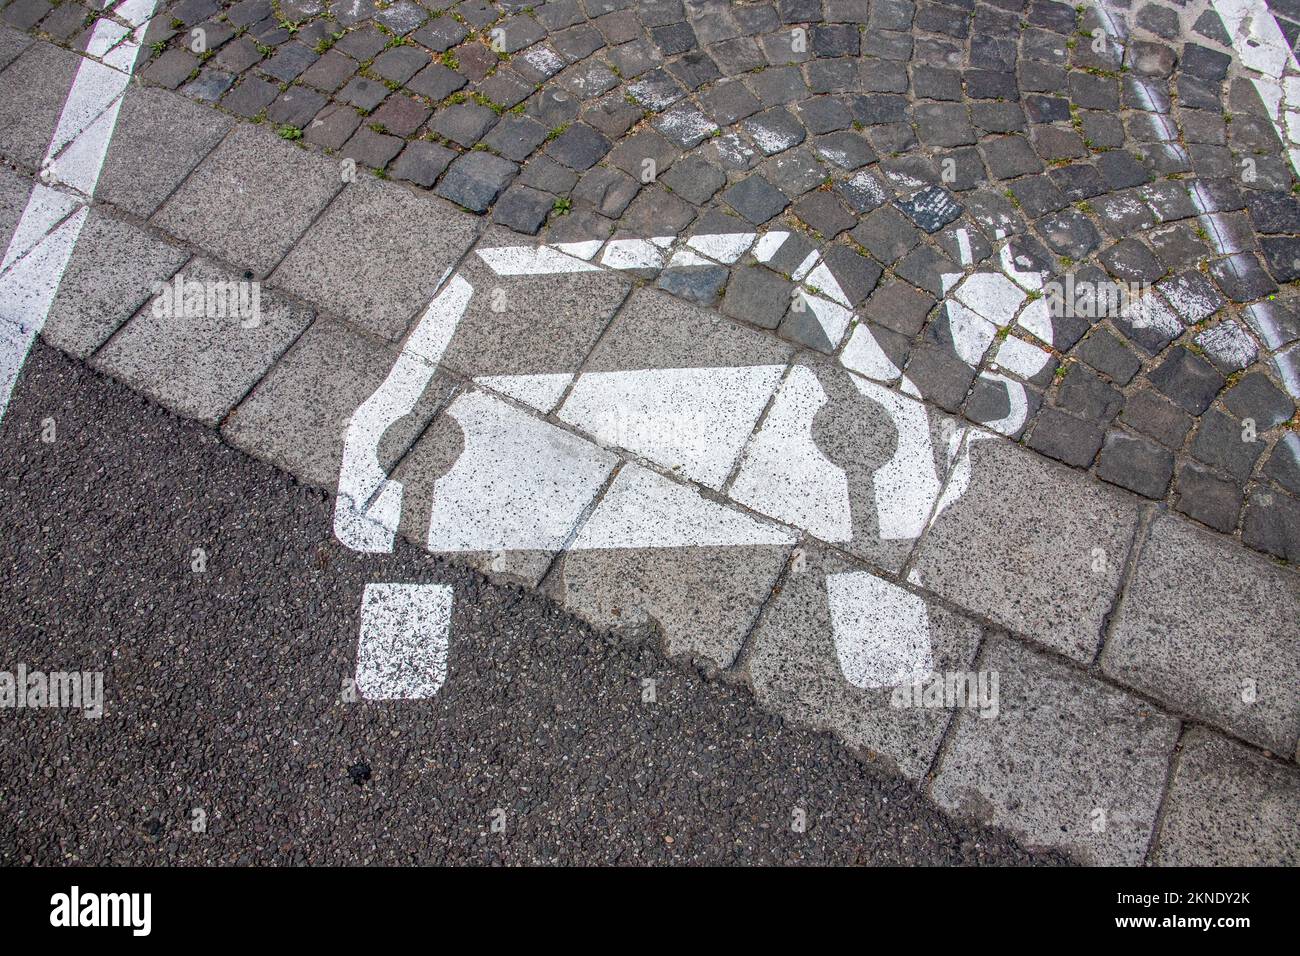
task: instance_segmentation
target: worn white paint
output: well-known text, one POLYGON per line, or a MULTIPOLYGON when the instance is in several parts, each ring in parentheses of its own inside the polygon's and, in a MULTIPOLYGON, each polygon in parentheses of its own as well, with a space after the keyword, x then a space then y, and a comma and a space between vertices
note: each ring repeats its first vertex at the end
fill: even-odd
POLYGON ((756 237, 755 233, 730 233, 728 234, 709 234, 699 235, 689 238, 685 244, 705 256, 723 264, 733 264, 752 246, 756 237))
POLYGON ((940 477, 936 471, 928 410, 924 404, 883 386, 857 377, 850 378, 863 396, 881 406, 891 418, 897 434, 897 442, 894 455, 877 469, 873 478, 873 488, 877 512, 879 537, 883 540, 909 540, 919 536, 941 491, 940 477))
POLYGON ((434 696, 446 680, 453 594, 451 586, 422 583, 372 583, 366 585, 363 597, 355 681, 359 694, 367 700, 424 699, 434 696))
POLYGON ((1027 304, 1018 317, 1017 324, 1030 334, 1046 345, 1052 345, 1054 336, 1051 313, 1047 300, 1042 297, 1027 304))
POLYGON ((1051 360, 1051 355, 1039 347, 1014 336, 1007 336, 998 347, 993 360, 998 368, 1024 379, 1029 379, 1041 372, 1051 360))
POLYGON ((411 412, 430 381, 473 292, 472 286, 457 274, 431 302, 399 354, 384 381, 351 417, 345 437, 334 516, 334 532, 341 542, 359 552, 391 552, 401 513, 403 489, 401 483, 391 480, 378 458, 378 446, 385 432, 400 419, 411 412))
POLYGON ((929 679, 934 670, 928 613, 924 600, 904 588, 864 571, 827 574, 826 587, 836 656, 842 673, 850 685, 864 689, 919 684, 929 679))
POLYGON ((676 250, 668 262, 666 268, 670 269, 688 267, 711 266, 715 264, 686 246, 676 250))
POLYGON ((808 274, 804 281, 809 288, 817 290, 847 309, 852 305, 839 283, 824 261, 817 264, 808 274))
POLYGON ((705 498, 698 490, 667 478, 639 465, 627 464, 621 470, 593 513, 580 529, 571 546, 572 550, 599 549, 674 548, 720 546, 791 545, 797 538, 789 529, 762 522, 738 510, 705 498))
POLYGON ((32 344, 44 324, 87 216, 84 208, 50 232, 70 211, 69 199, 74 204, 88 203, 94 192, 118 116, 122 93, 126 88, 155 0, 125 0, 114 13, 131 23, 131 32, 107 17, 97 20, 86 47, 91 56, 104 56, 104 63, 82 58, 44 156, 41 183, 36 184, 0 267, 9 271, 0 277, 0 319, 11 326, 0 339, 0 420, 5 413, 17 378, 32 344), (71 198, 57 199, 52 186, 71 191, 71 198), (60 155, 67 147, 69 155, 65 162, 60 155))
POLYGON ((1178 336, 1183 330, 1183 324, 1158 294, 1151 292, 1145 295, 1128 299, 1121 307, 1121 315, 1136 329, 1150 328, 1165 336, 1172 338, 1178 336))
POLYGON ((1014 283, 1000 272, 982 272, 972 274, 954 292, 955 298, 976 313, 1000 327, 1008 325, 1013 319, 1027 295, 1014 283))
POLYGON ((1000 418, 982 423, 992 430, 1004 435, 1013 436, 1017 434, 1028 418, 1028 401, 1023 385, 1005 376, 990 372, 983 372, 980 378, 1003 386, 1008 399, 1008 413, 1000 418))
POLYGON ((813 423, 818 413, 829 401, 813 370, 805 366, 794 366, 780 388, 760 430, 747 447, 739 473, 730 490, 730 497, 758 512, 803 529, 828 542, 844 542, 853 538, 848 481, 844 471, 824 456, 813 439, 813 423))
POLYGON ((599 271, 598 267, 580 258, 575 257, 548 246, 515 246, 480 249, 476 253, 496 274, 508 276, 560 274, 599 271))
POLYGON ((559 412, 559 419, 591 435, 603 444, 624 448, 684 477, 715 489, 721 488, 777 385, 784 368, 778 364, 729 368, 652 369, 581 374, 559 412))
POLYGON ((855 328, 840 356, 840 360, 844 367, 872 379, 888 383, 897 380, 902 372, 884 352, 868 326, 860 323, 855 328))
POLYGON ((604 244, 603 240, 590 240, 578 242, 560 243, 555 244, 554 248, 568 255, 587 261, 591 260, 604 244))
POLYGON ((643 239, 623 239, 609 241, 600 262, 610 268, 623 270, 634 269, 658 269, 663 266, 665 259, 663 250, 650 241, 643 239))
POLYGON ((753 256, 759 263, 767 263, 783 245, 791 233, 780 230, 772 230, 762 235, 754 247, 753 256))
POLYGON ((949 300, 945 307, 948 318, 948 326, 954 352, 963 362, 972 367, 978 366, 997 335, 997 327, 990 321, 955 300, 949 300))
POLYGON ((792 279, 797 282, 802 282, 821 261, 819 252, 814 251, 807 254, 800 264, 791 275, 792 279))
POLYGON ((843 339, 853 317, 852 310, 800 288, 796 292, 796 299, 817 321, 827 341, 834 350, 843 339))
POLYGON ((475 383, 512 398, 544 414, 550 413, 559 402, 574 376, 569 373, 547 373, 543 374, 484 376, 475 378, 475 383))
POLYGON ((426 544, 431 551, 448 551, 561 550, 614 467, 618 459, 596 445, 483 392, 472 391, 457 398, 445 412, 463 431, 464 449, 449 471, 435 481, 426 544))

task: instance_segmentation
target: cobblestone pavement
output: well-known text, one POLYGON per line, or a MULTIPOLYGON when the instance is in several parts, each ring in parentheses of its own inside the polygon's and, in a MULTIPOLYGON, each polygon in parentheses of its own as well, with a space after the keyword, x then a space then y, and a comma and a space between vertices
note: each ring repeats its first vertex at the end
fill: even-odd
MULTIPOLYGON (((1289 10, 1237 4, 1073 8, 1051 3, 956 6, 900 2, 477 5, 308 8, 200 0, 167 8, 140 32, 139 85, 65 108, 80 58, 9 29, 0 36, 0 170, 0 319, 67 351, 309 484, 337 494, 335 533, 356 552, 387 552, 396 536, 545 592, 603 629, 656 629, 669 652, 751 687, 760 701, 917 781, 943 806, 1092 862, 1296 860, 1300 649, 1295 561, 1300 546, 1298 234, 1286 106, 1299 103, 1289 10), (259 282, 257 321, 160 306, 159 283, 259 282), (1000 698, 962 708, 943 675, 1000 675, 1000 698), (86 157, 105 142, 102 171, 86 157)), ((18 0, 0 18, 111 62, 133 43, 128 26, 86 28, 86 12, 18 0)), ((446 666, 395 658, 391 645, 370 681, 376 697, 436 695, 446 666)), ((364 597, 377 620, 403 611, 379 588, 364 597)))
MULTIPOLYGON (((817 248, 874 341, 858 371, 886 382, 906 377, 931 402, 1021 439, 1032 449, 1174 508, 1261 551, 1293 561, 1300 552, 1300 453, 1295 400, 1300 393, 1300 308, 1289 284, 1300 278, 1300 213, 1287 124, 1300 95, 1293 57, 1300 7, 1274 2, 1274 20, 1244 0, 1072 7, 1054 2, 791 1, 782 3, 573 0, 542 4, 276 0, 186 0, 165 6, 148 31, 143 79, 436 194, 508 228, 557 242, 785 228, 795 235, 778 257, 667 270, 659 286, 827 354, 851 341, 842 323, 784 308, 805 255, 817 248), (1006 247, 1015 266, 1063 284, 1063 295, 1043 300, 1041 287, 991 289, 990 317, 936 306, 964 273, 983 270, 1006 247), (1111 282, 1144 294, 1116 310, 1096 288, 1111 282)), ((0 11, 6 21, 82 49, 94 12, 78 4, 18 0, 0 11)), ((671 261, 664 255, 641 262, 646 275, 671 261)))

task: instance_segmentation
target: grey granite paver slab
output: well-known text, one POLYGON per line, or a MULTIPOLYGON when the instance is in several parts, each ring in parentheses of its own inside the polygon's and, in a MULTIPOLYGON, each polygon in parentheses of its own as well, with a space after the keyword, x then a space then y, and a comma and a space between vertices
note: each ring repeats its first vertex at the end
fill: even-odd
POLYGON ((922 543, 909 580, 1081 662, 1091 661, 1100 642, 1102 625, 1117 592, 1138 515, 1134 499, 1101 486, 1092 479, 1052 465, 1006 441, 985 438, 970 445, 969 485, 961 496, 938 515, 922 543))
POLYGON ((795 540, 792 533, 746 516, 734 508, 705 499, 697 490, 634 464, 625 465, 575 540, 584 547, 563 554, 545 585, 548 592, 572 611, 605 629, 637 632, 653 626, 662 637, 667 654, 688 657, 719 668, 731 665, 770 592, 795 540), (721 525, 729 535, 740 526, 756 535, 745 543, 719 544, 713 532, 721 525), (636 543, 654 545, 633 547, 619 541, 622 528, 637 527, 636 543))
POLYGON ((6 250, 26 206, 33 189, 33 181, 6 166, 0 166, 0 248, 6 250))
POLYGON ((245 396, 311 321, 311 312, 268 290, 259 289, 254 303, 250 284, 242 302, 250 306, 242 315, 236 306, 240 278, 208 261, 193 260, 172 279, 167 297, 155 296, 92 359, 91 364, 148 394, 178 414, 214 426, 245 396), (226 283, 225 298, 216 310, 205 306, 194 314, 185 305, 185 297, 208 291, 201 283, 226 283), (189 291, 176 296, 176 280, 192 284, 189 291))
POLYGON ((1203 728, 1194 728, 1185 735, 1172 779, 1158 838, 1151 862, 1162 865, 1203 866, 1294 866, 1300 863, 1300 769, 1263 756, 1203 728))
POLYGON ((713 311, 699 308, 650 288, 640 288, 634 292, 607 335, 603 338, 587 364, 587 371, 607 371, 655 368, 696 368, 786 363, 791 351, 784 343, 722 319, 713 311))
POLYGON ((235 265, 253 270, 257 276, 264 276, 274 268, 343 184, 338 163, 295 147, 258 128, 241 124, 208 156, 153 217, 154 224, 235 265))
POLYGON ((297 295, 392 341, 400 339, 415 314, 429 303, 441 278, 473 244, 478 232, 477 220, 435 199, 421 197, 404 188, 362 176, 339 194, 277 268, 272 279, 297 295))
POLYGON ((22 91, 22 95, 0 95, 0 154, 32 169, 39 167, 49 145, 81 58, 60 48, 44 43, 34 43, 4 70, 1 80, 5 89, 12 91, 22 91))
POLYGON ((1179 723, 1151 706, 1008 638, 997 638, 980 658, 979 668, 999 673, 998 718, 984 720, 974 711, 960 713, 954 735, 945 748, 931 792, 941 806, 1005 828, 1029 847, 1057 847, 1093 865, 1137 865, 1143 861, 1153 830, 1179 723))
POLYGON ((630 285, 626 277, 607 270, 549 275, 498 275, 481 257, 478 251, 520 246, 520 237, 496 226, 487 233, 457 271, 476 290, 442 359, 442 365, 468 376, 541 375, 576 372, 627 295, 630 285))
POLYGON ((155 89, 131 86, 126 92, 96 189, 96 198, 112 203, 142 218, 148 218, 205 156, 209 154, 234 125, 233 121, 214 110, 205 108, 183 97, 155 89))
MULTIPOLYGON (((333 319, 319 317, 225 421, 221 433, 234 445, 285 470, 304 482, 333 493, 336 489, 346 429, 353 414, 387 377, 399 350, 333 319)), ((379 445, 379 461, 386 470, 392 468, 430 420, 454 393, 454 386, 437 374, 413 410, 388 431, 379 445)))
POLYGON ((93 209, 87 217, 50 309, 42 333, 47 342, 84 359, 96 349, 146 301, 154 283, 168 280, 189 257, 184 250, 168 244, 135 226, 115 220, 93 209))
POLYGON ((1175 517, 1162 514, 1152 523, 1102 654, 1102 668, 1110 676, 1168 703, 1173 709, 1193 715, 1276 752, 1294 754, 1300 722, 1300 576, 1175 517))
POLYGON ((14 60, 34 41, 23 33, 5 26, 0 26, 0 71, 8 66, 14 60))
MULTIPOLYGON (((917 650, 932 666, 931 673, 970 672, 980 636, 979 626, 876 575, 846 556, 814 544, 799 551, 754 634, 744 665, 759 701, 797 722, 832 730, 848 744, 888 764, 911 779, 919 779, 930 767, 954 711, 941 706, 914 706, 914 694, 896 695, 894 684, 884 683, 884 674, 917 650), (830 586, 859 585, 868 599, 864 615, 836 631, 829 598, 830 586), (906 634, 899 624, 902 617, 919 623, 917 648, 893 640, 906 634)), ((902 687, 927 686, 934 681, 915 674, 916 682, 898 679, 902 687)))

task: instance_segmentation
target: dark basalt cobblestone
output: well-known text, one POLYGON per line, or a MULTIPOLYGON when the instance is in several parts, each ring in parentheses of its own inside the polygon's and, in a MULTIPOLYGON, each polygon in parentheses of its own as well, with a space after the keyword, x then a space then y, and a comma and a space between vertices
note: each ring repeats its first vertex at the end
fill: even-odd
MULTIPOLYGON (((142 77, 424 190, 547 242, 787 228, 795 234, 778 258, 639 278, 814 349, 833 348, 779 304, 804 253, 819 249, 879 344, 928 400, 983 424, 1005 415, 1006 403, 980 378, 996 348, 975 369, 955 356, 946 328, 945 276, 993 269, 1006 243, 1017 266, 1063 281, 1140 283, 1152 290, 1135 313, 1052 317, 1052 365, 1025 383, 1032 418, 1015 437, 1031 448, 1174 508, 1277 557, 1300 561, 1300 433, 1293 396, 1300 387, 1300 186, 1255 85, 1237 64, 1221 20, 1205 3, 1128 0, 1097 8, 1039 0, 644 0, 396 0, 181 0, 164 7, 148 32, 142 77), (196 29, 207 49, 192 49, 196 29)), ((95 11, 72 1, 13 0, 0 10, 3 21, 77 48, 95 11)), ((1269 5, 1288 44, 1300 43, 1300 6, 1274 0, 1269 5)))

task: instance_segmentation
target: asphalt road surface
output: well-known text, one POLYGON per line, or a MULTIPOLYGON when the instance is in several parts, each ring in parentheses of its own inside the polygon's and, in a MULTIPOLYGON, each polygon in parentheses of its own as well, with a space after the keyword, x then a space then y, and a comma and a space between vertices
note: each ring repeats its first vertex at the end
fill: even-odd
POLYGON ((175 418, 138 395, 38 343, 0 429, 0 555, 4 669, 103 670, 106 714, 98 721, 67 710, 0 711, 0 861, 11 864, 294 864, 996 863, 1059 862, 1058 858, 1024 851, 1000 833, 950 821, 909 785, 871 769, 823 734, 793 729, 757 708, 747 694, 672 663, 650 648, 618 646, 534 595, 503 587, 400 544, 394 556, 357 558, 332 540, 329 498, 224 445, 211 430, 175 418), (440 581, 456 587, 448 680, 435 699, 409 702, 344 702, 343 683, 353 675, 361 589, 374 581, 440 581), (656 703, 642 702, 644 679, 654 679, 656 703), (796 809, 807 815, 805 832, 795 829, 796 809))

